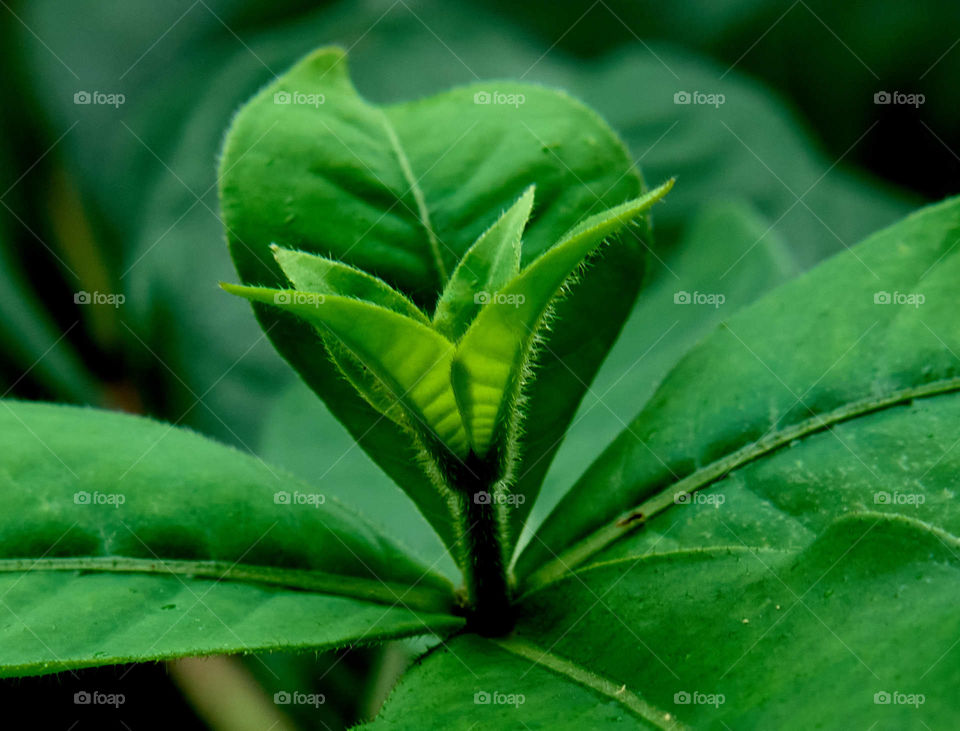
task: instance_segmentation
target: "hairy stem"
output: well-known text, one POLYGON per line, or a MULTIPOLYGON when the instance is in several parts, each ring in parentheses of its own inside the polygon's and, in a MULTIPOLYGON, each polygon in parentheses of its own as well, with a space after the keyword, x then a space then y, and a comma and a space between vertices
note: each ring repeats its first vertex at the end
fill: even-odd
POLYGON ((461 535, 464 549, 461 563, 464 573, 468 602, 468 622, 472 631, 485 636, 500 636, 510 632, 514 621, 511 599, 510 583, 507 574, 508 561, 505 552, 504 528, 505 524, 504 510, 497 486, 499 482, 498 470, 491 467, 491 463, 472 458, 455 472, 455 487, 460 496, 461 535))

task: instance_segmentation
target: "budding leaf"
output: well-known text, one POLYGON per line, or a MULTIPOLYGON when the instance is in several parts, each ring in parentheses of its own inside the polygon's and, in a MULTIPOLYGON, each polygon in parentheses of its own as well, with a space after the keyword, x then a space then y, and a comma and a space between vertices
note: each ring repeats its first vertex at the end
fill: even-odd
POLYGON ((609 236, 615 234, 668 193, 673 184, 671 180, 645 195, 590 217, 574 227, 557 243, 503 287, 498 298, 483 307, 458 345, 452 371, 454 390, 473 451, 482 456, 488 452, 511 404, 515 403, 536 335, 552 302, 565 282, 584 259, 609 236))
POLYGON ((312 253, 288 249, 273 245, 271 249, 274 257, 287 277, 297 290, 328 295, 338 295, 363 300, 394 311, 425 323, 430 322, 425 314, 407 297, 382 280, 356 267, 312 253))
POLYGON ((457 457, 465 457, 470 448, 451 385, 450 368, 455 345, 427 325, 375 304, 337 295, 324 296, 322 302, 311 303, 305 292, 223 284, 224 290, 252 301, 273 305, 311 323, 324 338, 334 338, 378 379, 384 388, 403 408, 412 429, 431 433, 457 457))
POLYGON ((478 239, 464 255, 445 286, 434 313, 434 327, 452 340, 460 339, 480 309, 484 295, 496 292, 519 272, 522 234, 531 213, 534 197, 534 186, 530 186, 514 204, 486 231, 478 239))
MULTIPOLYGON (((299 291, 327 295, 339 295, 367 301, 424 323, 429 323, 427 316, 409 299, 382 280, 353 266, 315 254, 273 246, 271 248, 274 257, 287 277, 299 291)), ((384 387, 380 379, 343 344, 338 337, 320 332, 331 359, 349 382, 373 407, 399 425, 405 425, 401 403, 394 394, 384 387)))

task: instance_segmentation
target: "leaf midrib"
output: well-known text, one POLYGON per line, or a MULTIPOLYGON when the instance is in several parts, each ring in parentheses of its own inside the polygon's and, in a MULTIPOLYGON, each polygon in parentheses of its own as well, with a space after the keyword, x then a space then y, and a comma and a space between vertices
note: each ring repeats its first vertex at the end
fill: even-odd
POLYGON ((222 561, 150 559, 116 556, 82 556, 76 557, 0 559, 0 573, 47 571, 70 571, 112 573, 141 573, 167 576, 212 578, 218 581, 232 581, 265 584, 282 588, 339 596, 426 612, 451 614, 454 609, 453 592, 446 593, 426 586, 407 586, 402 584, 325 572, 231 563, 222 561))
POLYGON ((414 173, 394 127, 386 113, 381 108, 380 115, 390 144, 396 156, 405 180, 409 185, 415 201, 419 220, 427 235, 428 243, 433 262, 438 274, 440 287, 444 286, 448 279, 448 275, 439 246, 439 241, 432 224, 424 193, 414 173))
POLYGON ((612 681, 582 667, 516 635, 507 638, 491 640, 500 648, 531 661, 537 666, 544 667, 587 689, 600 694, 618 703, 643 720, 661 729, 679 730, 687 728, 669 714, 655 707, 638 696, 612 681))
POLYGON ((699 491, 724 478, 733 470, 767 455, 788 443, 862 416, 902 405, 916 399, 936 397, 960 390, 960 376, 894 391, 883 397, 873 397, 851 402, 824 414, 819 414, 780 430, 772 432, 697 470, 648 498, 603 526, 585 536, 559 555, 530 574, 523 583, 525 594, 563 577, 592 556, 629 533, 644 525, 653 517, 676 505, 676 497, 699 491))

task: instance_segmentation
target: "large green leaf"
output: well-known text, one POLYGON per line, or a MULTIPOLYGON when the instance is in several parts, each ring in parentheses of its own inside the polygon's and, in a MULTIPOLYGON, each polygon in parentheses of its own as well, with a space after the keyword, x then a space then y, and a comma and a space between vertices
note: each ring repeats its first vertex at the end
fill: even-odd
POLYGON ((185 431, 139 418, 78 408, 0 401, 0 502, 0 578, 4 612, 0 628, 3 675, 51 672, 72 667, 196 654, 287 647, 328 647, 392 636, 440 632, 460 625, 451 614, 451 584, 407 555, 342 505, 259 461, 185 431))
POLYGON ((716 201, 703 208, 689 223, 671 256, 665 262, 665 271, 642 290, 634 310, 584 400, 547 475, 531 516, 532 525, 539 523, 607 445, 630 423, 677 361, 701 338, 720 322, 799 272, 791 248, 752 207, 736 201, 716 201), (714 295, 713 303, 693 302, 694 296, 714 295))
POLYGON ((765 297, 727 320, 680 362, 638 417, 563 500, 521 556, 522 585, 516 634, 501 641, 459 640, 426 656, 388 703, 382 719, 402 727, 412 699, 433 685, 452 729, 543 723, 562 728, 615 726, 725 728, 942 728, 956 720, 952 690, 960 676, 960 655, 951 652, 960 628, 954 605, 960 585, 960 515, 952 488, 960 464, 956 428, 960 420, 960 334, 956 318, 960 198, 921 211, 765 297), (527 695, 525 704, 472 705, 476 692, 527 695), (476 668, 454 678, 450 660, 476 668))
POLYGON ((578 556, 631 530, 634 523, 672 504, 673 493, 700 489, 737 467, 804 436, 868 412, 955 389, 960 368, 960 333, 956 325, 956 283, 960 264, 954 244, 960 235, 960 204, 955 199, 920 211, 787 285, 729 320, 682 360, 641 413, 573 487, 520 560, 523 574, 546 561, 562 566, 556 555, 575 544, 578 556))
MULTIPOLYGON (((779 729, 874 728, 878 731, 952 727, 957 719, 953 690, 960 675, 960 659, 950 651, 960 630, 955 601, 960 587, 959 539, 909 517, 861 513, 840 519, 803 550, 745 547, 730 530, 720 543, 598 563, 530 595, 521 602, 522 618, 514 636, 498 642, 465 636, 426 656, 403 680, 378 719, 384 728, 416 728, 426 712, 435 724, 452 729, 543 728, 775 728, 779 729)), ((953 399, 954 423, 959 399, 953 399)))
POLYGON ((301 381, 290 387, 277 402, 273 410, 265 416, 260 454, 268 462, 284 468, 312 486, 323 485, 323 492, 346 501, 380 529, 427 563, 454 581, 460 581, 460 575, 451 555, 411 500, 358 445, 342 425, 301 381))
MULTIPOLYGON (((563 94, 533 86, 499 83, 492 90, 478 84, 415 102, 382 108, 365 103, 350 84, 342 51, 318 50, 256 96, 237 116, 228 135, 222 162, 221 197, 230 248, 241 277, 248 284, 277 286, 283 279, 267 247, 272 243, 331 256, 374 273, 430 311, 457 260, 531 183, 537 184, 538 208, 524 235, 524 260, 531 261, 595 208, 611 207, 637 195, 641 187, 620 142, 595 114, 563 94)), ((531 504, 541 475, 590 379, 629 311, 643 271, 643 248, 634 234, 611 246, 557 310, 557 327, 546 343, 539 377, 531 392, 523 474, 533 472, 518 488, 531 504), (622 296, 605 303, 598 295, 615 288, 622 296)), ((416 498, 422 511, 451 546, 454 540, 445 500, 431 489, 397 426, 384 419, 340 381, 314 333, 285 315, 258 309, 258 316, 274 343, 384 469, 416 498)), ((528 508, 513 512, 519 525, 528 508)))

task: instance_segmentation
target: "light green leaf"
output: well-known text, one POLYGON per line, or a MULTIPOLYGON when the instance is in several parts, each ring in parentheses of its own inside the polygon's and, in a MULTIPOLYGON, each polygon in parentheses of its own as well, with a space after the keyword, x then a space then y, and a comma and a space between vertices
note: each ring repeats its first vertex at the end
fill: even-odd
POLYGON ((140 418, 72 407, 0 401, 0 591, 2 598, 0 675, 53 672, 72 667, 216 652, 236 652, 279 647, 340 646, 350 641, 445 630, 460 622, 450 615, 451 587, 335 501, 259 461, 186 431, 140 418))
POLYGON ((474 452, 482 457, 487 453, 498 431, 509 427, 504 422, 511 404, 516 403, 524 372, 528 368, 531 349, 551 305, 563 285, 588 255, 608 237, 618 232, 664 196, 674 184, 672 180, 643 196, 588 218, 574 227, 554 246, 524 269, 522 273, 504 286, 497 296, 483 307, 458 345, 452 370, 454 388, 474 452))
POLYGON ((434 312, 433 324, 440 332, 453 341, 459 340, 475 317, 485 299, 493 295, 519 272, 521 256, 521 239, 533 206, 535 186, 531 186, 473 245, 463 256, 444 288, 434 312))
MULTIPOLYGON (((297 290, 326 295, 340 295, 367 301, 427 324, 429 320, 417 306, 380 279, 349 265, 306 252, 284 249, 272 246, 274 257, 297 290)), ((321 336, 331 357, 346 378, 372 406, 399 425, 405 425, 400 401, 384 388, 381 381, 340 340, 321 329, 321 336)))
POLYGON ((311 253, 272 246, 273 255, 287 277, 297 290, 326 295, 336 295, 364 300, 427 324, 429 320, 415 304, 381 279, 350 265, 311 253))
POLYGON ((432 434, 457 457, 464 458, 470 450, 467 437, 450 382, 450 370, 454 349, 453 344, 427 325, 377 305, 341 296, 223 284, 224 290, 253 301, 275 306, 310 322, 324 338, 334 337, 352 357, 366 368, 380 381, 386 395, 404 407, 411 429, 432 434))

